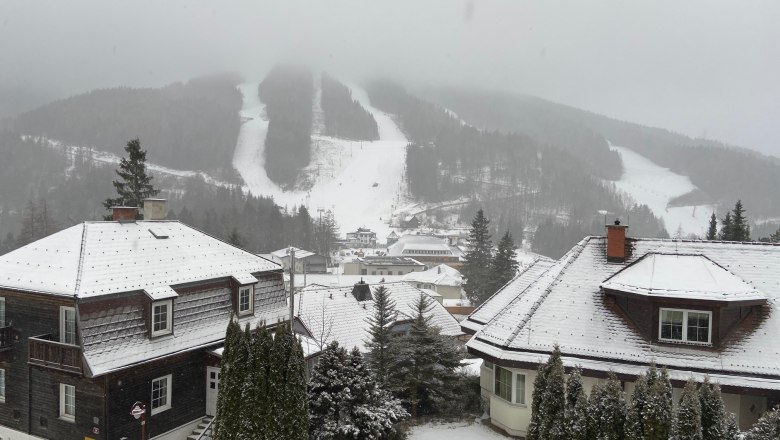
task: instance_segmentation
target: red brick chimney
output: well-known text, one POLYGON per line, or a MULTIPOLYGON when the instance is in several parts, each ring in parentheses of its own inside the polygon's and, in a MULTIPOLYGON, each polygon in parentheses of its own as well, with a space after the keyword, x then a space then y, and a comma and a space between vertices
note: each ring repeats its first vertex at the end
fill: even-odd
POLYGON ((136 217, 138 208, 134 207, 119 206, 115 206, 111 208, 112 210, 112 220, 121 222, 134 221, 136 220, 136 217))
POLYGON ((606 225, 607 233, 607 260, 611 262, 624 262, 626 258, 626 231, 628 226, 620 224, 620 220, 616 219, 613 225, 606 225))

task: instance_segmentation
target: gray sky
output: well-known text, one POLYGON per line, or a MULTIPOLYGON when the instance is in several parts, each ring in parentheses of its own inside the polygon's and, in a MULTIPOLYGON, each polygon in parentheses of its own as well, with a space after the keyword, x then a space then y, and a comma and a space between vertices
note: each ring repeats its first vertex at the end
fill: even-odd
POLYGON ((260 79, 269 66, 278 61, 308 62, 354 80, 378 74, 421 83, 470 85, 528 93, 630 121, 667 128, 695 136, 704 136, 780 155, 780 2, 771 0, 729 1, 716 0, 588 1, 521 0, 329 1, 130 1, 102 0, 38 1, 0 0, 0 84, 23 88, 39 88, 57 96, 116 85, 159 85, 210 72, 234 70, 251 79, 260 79))

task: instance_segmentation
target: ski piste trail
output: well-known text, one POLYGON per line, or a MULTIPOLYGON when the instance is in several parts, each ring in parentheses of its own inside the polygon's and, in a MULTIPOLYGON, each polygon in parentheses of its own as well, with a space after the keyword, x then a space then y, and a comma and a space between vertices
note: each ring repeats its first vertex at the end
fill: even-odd
POLYGON ((380 242, 391 232, 389 220, 402 192, 402 179, 405 163, 405 150, 407 139, 389 115, 371 106, 369 98, 364 90, 352 84, 345 84, 351 89, 353 98, 374 116, 378 126, 379 140, 371 142, 350 141, 331 137, 316 132, 312 134, 312 159, 308 170, 320 164, 327 165, 330 172, 319 172, 310 191, 285 191, 269 179, 265 170, 264 145, 268 124, 263 105, 258 96, 258 82, 243 83, 237 87, 244 97, 240 115, 243 121, 234 154, 233 165, 242 177, 248 190, 255 195, 271 196, 279 206, 290 208, 301 205, 306 206, 315 221, 323 211, 332 211, 339 226, 339 234, 353 231, 360 227, 367 227, 376 232, 380 242), (327 147, 314 149, 316 143, 327 147))
POLYGON ((611 149, 620 153, 624 167, 624 171, 620 180, 613 182, 617 189, 629 195, 636 203, 646 204, 655 215, 663 219, 667 232, 673 237, 677 236, 678 231, 684 234, 694 234, 704 237, 714 207, 710 205, 705 205, 669 207, 668 203, 674 198, 687 193, 697 188, 687 176, 677 174, 670 170, 660 166, 634 151, 625 147, 610 144, 611 149))

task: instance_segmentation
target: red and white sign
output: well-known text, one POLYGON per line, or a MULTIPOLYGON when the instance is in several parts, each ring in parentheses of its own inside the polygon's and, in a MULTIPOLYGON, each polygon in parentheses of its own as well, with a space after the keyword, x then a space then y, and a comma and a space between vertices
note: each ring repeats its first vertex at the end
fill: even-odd
POLYGON ((133 406, 131 410, 131 414, 135 419, 139 419, 144 413, 145 415, 145 406, 140 402, 136 402, 133 406))

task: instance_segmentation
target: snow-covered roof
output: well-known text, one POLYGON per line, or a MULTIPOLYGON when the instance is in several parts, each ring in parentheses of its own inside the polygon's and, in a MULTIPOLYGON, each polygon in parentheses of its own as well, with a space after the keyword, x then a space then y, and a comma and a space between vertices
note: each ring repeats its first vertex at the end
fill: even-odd
POLYGON ((310 251, 305 250, 293 247, 288 247, 286 248, 280 249, 271 253, 271 255, 279 259, 288 258, 291 249, 295 249, 295 259, 297 260, 306 258, 316 254, 310 251))
POLYGON ((433 284, 438 285, 460 287, 463 281, 463 277, 459 271, 444 264, 441 264, 425 271, 415 272, 411 272, 403 276, 403 281, 413 282, 433 284))
POLYGON ((631 240, 634 247, 628 265, 648 254, 683 255, 701 255, 768 296, 767 304, 759 307, 715 348, 700 348, 683 345, 658 344, 643 336, 605 297, 599 286, 626 266, 606 261, 606 239, 602 237, 588 237, 579 243, 556 263, 540 273, 528 285, 520 281, 522 274, 495 296, 512 298, 506 305, 489 313, 483 306, 468 319, 486 321, 467 345, 472 349, 498 359, 521 362, 546 356, 537 353, 550 353, 556 342, 570 362, 602 370, 645 366, 652 362, 680 371, 695 370, 697 375, 728 375, 729 381, 750 387, 770 387, 780 389, 780 347, 775 340, 780 331, 780 246, 767 244, 645 239, 631 240))
MULTIPOLYGON (((313 337, 324 345, 334 340, 347 349, 357 346, 361 350, 365 351, 365 341, 369 339, 369 324, 368 319, 373 313, 373 300, 359 302, 352 294, 353 286, 341 287, 331 287, 310 285, 300 291, 295 297, 296 314, 311 332, 313 337)), ((416 316, 415 307, 416 303, 423 292, 404 282, 392 282, 383 284, 388 291, 390 297, 396 304, 396 309, 399 314, 397 321, 411 320, 416 316)), ((443 306, 434 300, 430 300, 431 325, 439 327, 442 334, 454 336, 462 334, 457 321, 443 306)), ((371 285, 371 291, 375 289, 376 285, 371 285)))
POLYGON ((41 239, 0 257, 0 288, 5 288, 84 298, 122 292, 146 290, 152 294, 162 294, 157 289, 164 289, 168 286, 225 277, 245 277, 252 274, 281 268, 277 264, 224 242, 177 221, 137 221, 133 222, 85 222, 41 239), (158 238, 152 232, 153 228, 166 230, 165 238, 158 238))
POLYGON ((447 239, 426 235, 404 235, 395 243, 388 248, 388 255, 393 256, 415 255, 421 251, 435 251, 442 252, 447 255, 459 256, 461 253, 457 247, 449 244, 447 239))
POLYGON ((380 256, 368 256, 364 257, 358 257, 354 260, 360 262, 365 265, 370 266, 425 266, 424 264, 410 257, 380 256))
POLYGON ((620 271, 601 284, 601 288, 647 296, 701 300, 732 301, 765 300, 767 296, 745 281, 702 255, 689 255, 649 253, 633 264, 620 271))

